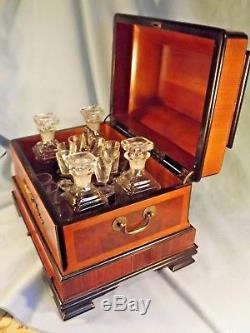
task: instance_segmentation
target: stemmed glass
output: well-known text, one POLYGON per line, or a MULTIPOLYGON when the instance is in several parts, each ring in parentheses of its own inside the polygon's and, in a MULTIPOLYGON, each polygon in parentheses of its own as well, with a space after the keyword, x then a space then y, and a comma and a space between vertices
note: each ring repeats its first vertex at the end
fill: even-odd
POLYGON ((112 159, 107 155, 105 151, 103 151, 97 158, 96 169, 95 167, 95 172, 97 183, 97 185, 104 186, 106 186, 109 180, 111 172, 112 165, 113 163, 113 159, 112 159))
POLYGON ((124 157, 129 161, 130 169, 124 172, 116 179, 116 183, 124 190, 126 194, 130 196, 151 191, 160 190, 160 185, 145 169, 145 165, 147 160, 150 156, 149 151, 153 149, 153 142, 143 137, 134 137, 122 141, 121 144, 125 152, 124 157))
POLYGON ((82 134, 80 135, 72 135, 68 138, 69 148, 69 153, 72 154, 76 153, 81 151, 88 150, 88 147, 85 136, 82 134))
POLYGON ((113 175, 117 175, 118 173, 119 164, 120 152, 120 142, 115 140, 107 140, 105 141, 105 145, 104 147, 108 155, 112 157, 113 161, 111 172, 113 175))
POLYGON ((66 191, 70 189, 73 184, 72 176, 70 175, 68 161, 69 154, 70 154, 68 149, 61 149, 63 150, 58 150, 56 154, 56 157, 60 172, 60 177, 61 179, 57 181, 58 186, 61 190, 66 191))

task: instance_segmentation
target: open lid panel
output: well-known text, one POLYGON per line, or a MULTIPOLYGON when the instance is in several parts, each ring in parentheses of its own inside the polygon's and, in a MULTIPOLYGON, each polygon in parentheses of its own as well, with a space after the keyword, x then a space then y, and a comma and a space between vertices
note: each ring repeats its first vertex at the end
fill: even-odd
POLYGON ((232 145, 246 81, 249 58, 246 54, 247 42, 247 37, 244 33, 227 32, 221 29, 184 23, 120 14, 116 14, 114 21, 113 62, 111 98, 111 110, 115 125, 121 130, 146 137, 154 142, 156 151, 160 151, 165 163, 178 173, 192 172, 192 179, 197 181, 203 176, 207 176, 219 172, 222 164, 226 146, 232 145))

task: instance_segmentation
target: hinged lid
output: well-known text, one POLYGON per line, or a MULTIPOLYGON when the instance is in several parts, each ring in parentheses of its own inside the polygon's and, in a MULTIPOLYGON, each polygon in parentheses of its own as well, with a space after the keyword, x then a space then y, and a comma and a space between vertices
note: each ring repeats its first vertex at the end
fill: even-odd
POLYGON ((231 127, 235 128, 233 119, 238 118, 237 97, 242 94, 242 80, 246 59, 247 37, 244 33, 227 32, 221 29, 184 23, 120 14, 116 14, 114 24, 113 61, 111 99, 111 111, 117 127, 129 135, 143 135, 155 143, 154 155, 160 155, 168 166, 180 173, 187 175, 192 173, 194 180, 198 180, 202 177, 219 172, 228 142, 231 127))

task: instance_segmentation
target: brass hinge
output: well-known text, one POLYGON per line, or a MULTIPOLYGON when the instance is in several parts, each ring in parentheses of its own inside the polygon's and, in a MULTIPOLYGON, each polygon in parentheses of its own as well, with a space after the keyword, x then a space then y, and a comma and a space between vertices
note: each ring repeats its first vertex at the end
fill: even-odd
POLYGON ((194 171, 183 170, 182 174, 179 176, 181 176, 183 180, 182 181, 183 184, 185 184, 190 181, 191 181, 192 177, 194 173, 194 171))
POLYGON ((184 168, 176 162, 168 157, 167 156, 166 154, 157 149, 154 149, 152 153, 153 157, 154 156, 163 164, 173 173, 179 178, 181 179, 183 184, 186 184, 191 178, 194 172, 195 171, 191 171, 184 168))

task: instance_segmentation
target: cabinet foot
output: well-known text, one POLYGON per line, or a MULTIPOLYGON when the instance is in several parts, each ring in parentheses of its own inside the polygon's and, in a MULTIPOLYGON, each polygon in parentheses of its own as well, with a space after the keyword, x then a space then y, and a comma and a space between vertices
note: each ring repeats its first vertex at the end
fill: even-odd
POLYGON ((177 261, 169 265, 168 266, 169 269, 174 272, 191 264, 195 262, 195 261, 192 257, 188 257, 181 260, 177 261))
POLYGON ((164 263, 156 268, 157 270, 161 270, 163 268, 167 267, 172 271, 174 272, 191 264, 195 262, 195 261, 192 256, 196 254, 197 252, 197 247, 198 247, 195 243, 194 246, 192 248, 182 252, 182 253, 173 256, 172 260, 169 261, 164 263))
POLYGON ((64 301, 60 299, 59 295, 53 283, 53 280, 49 279, 48 278, 45 271, 45 277, 48 281, 52 290, 54 299, 61 316, 63 320, 67 320, 95 308, 95 306, 93 302, 94 299, 99 297, 117 288, 119 284, 113 284, 113 285, 97 289, 94 291, 87 294, 81 295, 83 296, 78 296, 69 300, 64 301))

